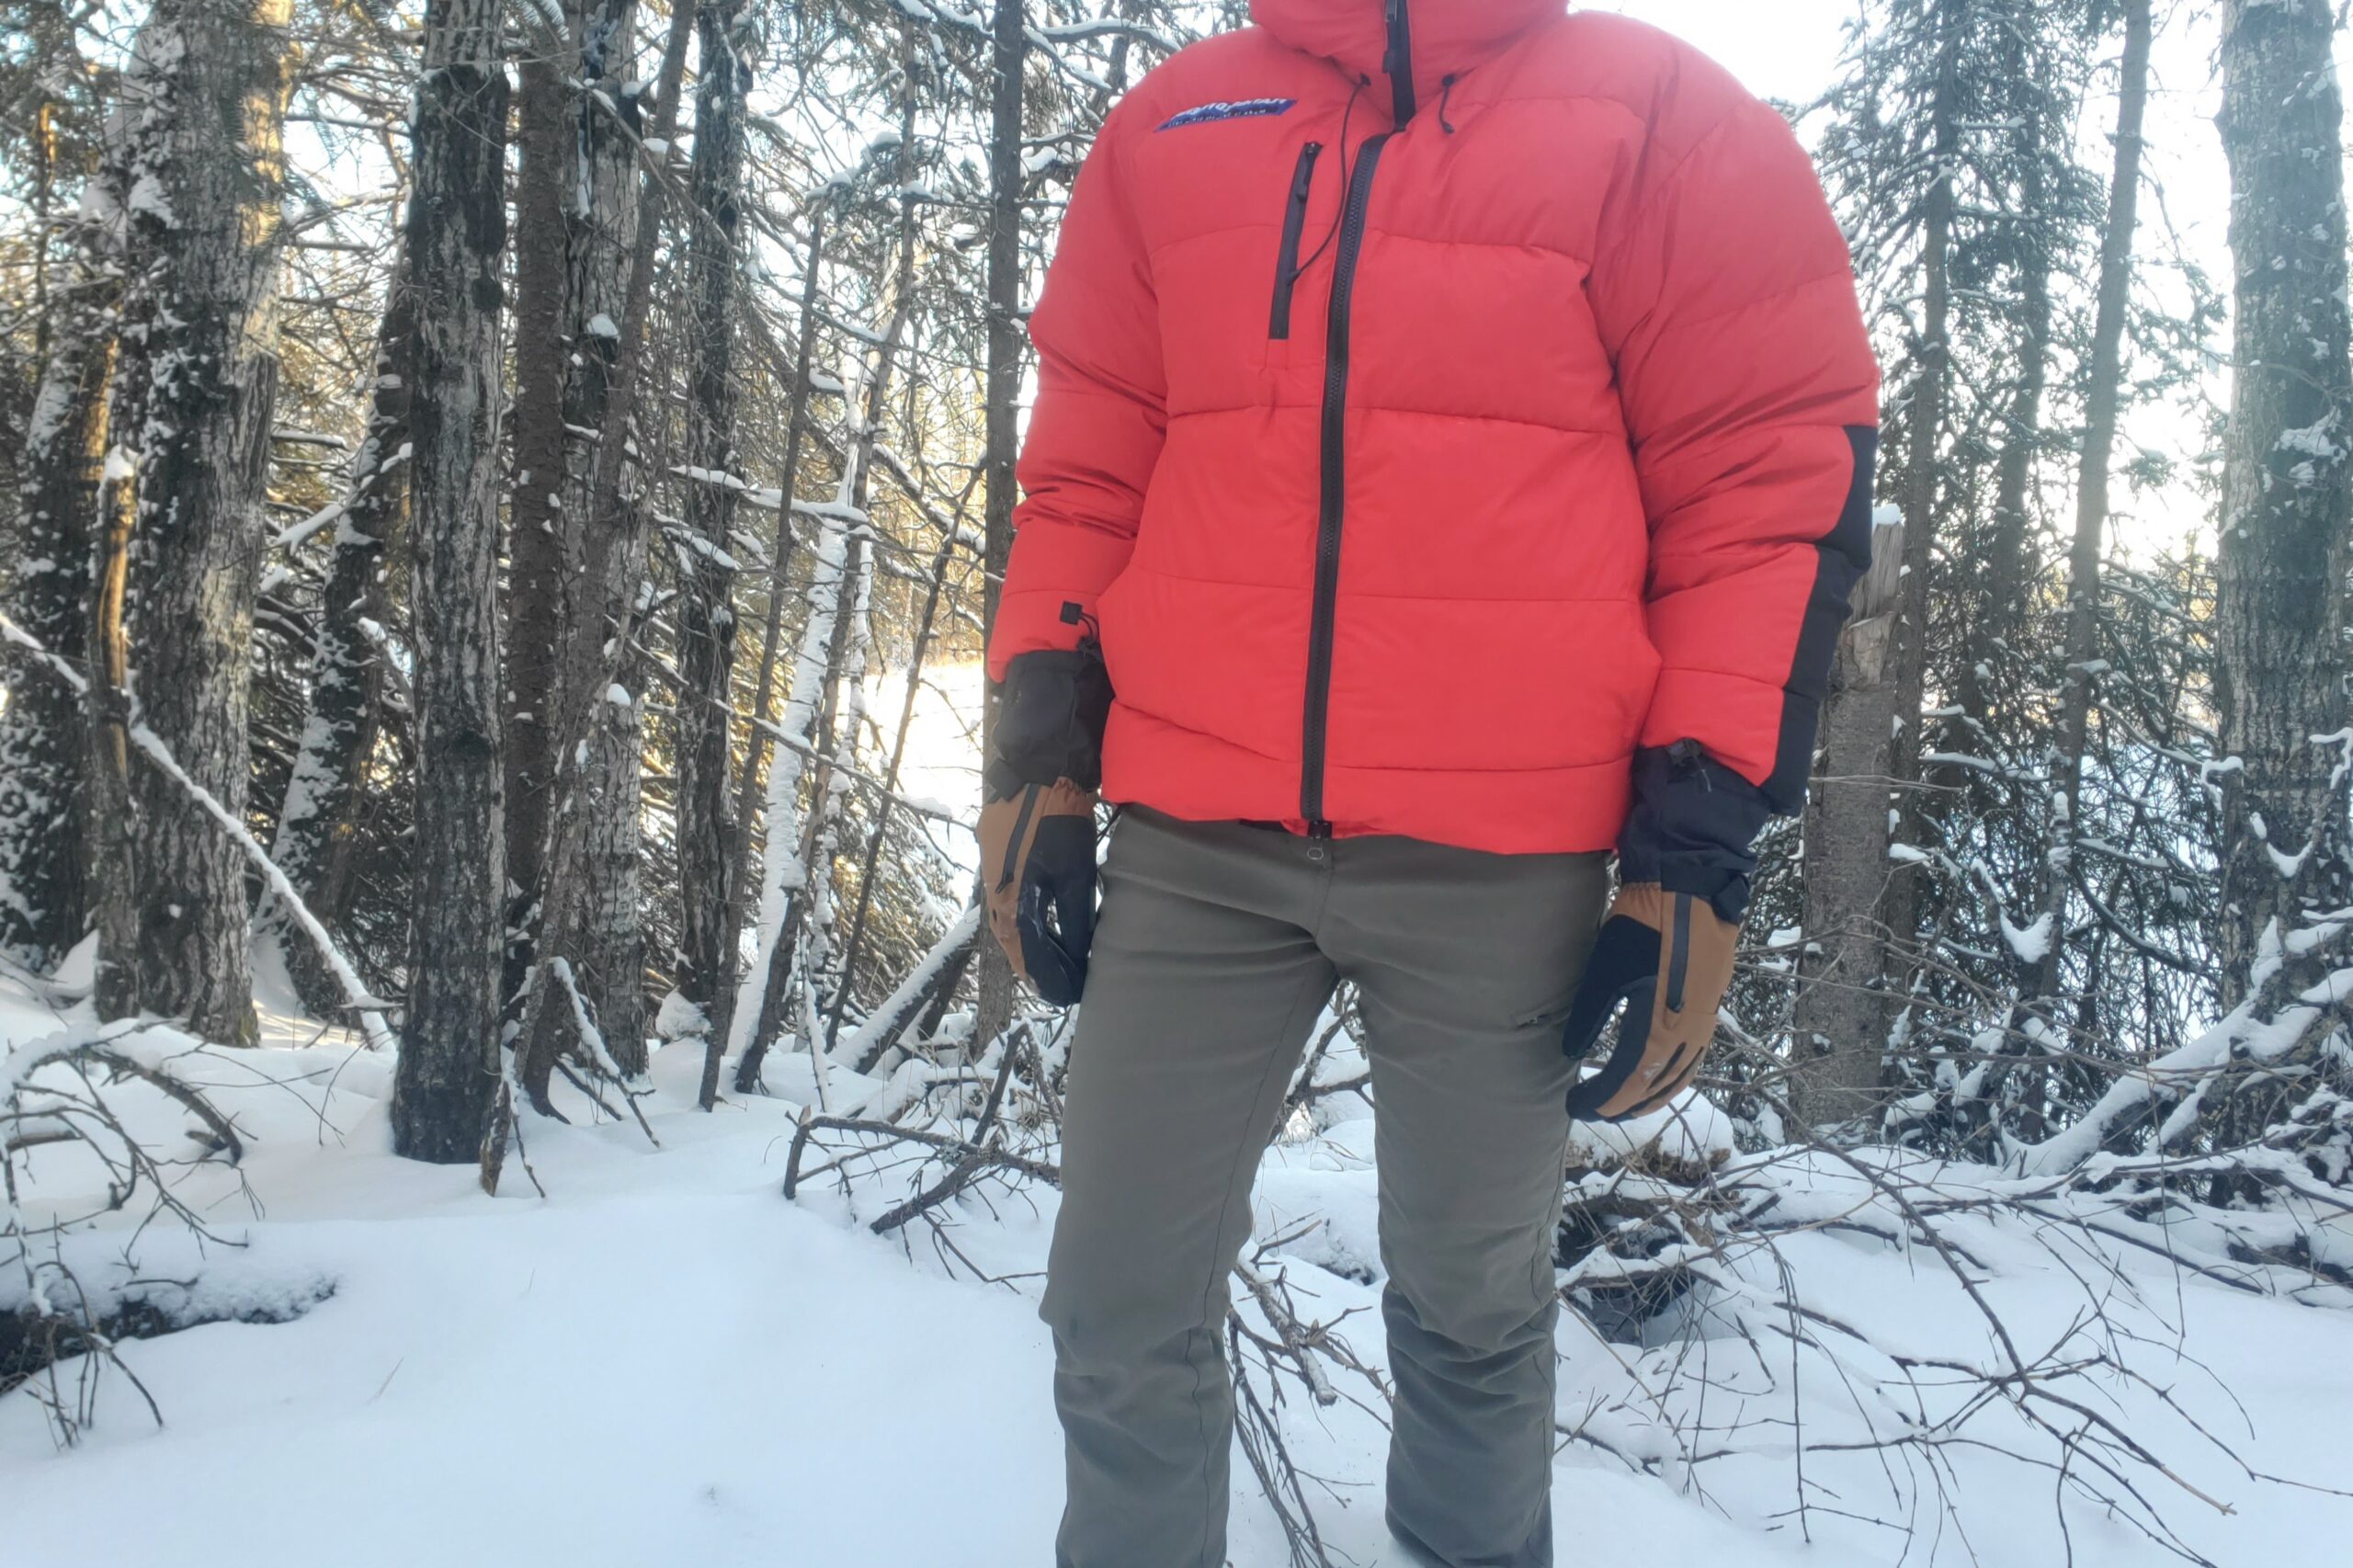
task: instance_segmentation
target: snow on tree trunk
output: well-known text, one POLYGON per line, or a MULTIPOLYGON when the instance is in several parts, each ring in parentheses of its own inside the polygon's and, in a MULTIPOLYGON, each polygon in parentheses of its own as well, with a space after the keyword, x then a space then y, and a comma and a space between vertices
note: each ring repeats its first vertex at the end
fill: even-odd
MULTIPOLYGON (((144 367, 143 426, 113 434, 136 445, 136 578, 131 599, 135 721, 150 728, 191 779, 240 816, 248 794, 247 715, 255 608, 265 538, 265 486, 278 371, 276 297, 280 245, 289 0, 161 0, 142 29, 125 86, 134 104, 126 197, 131 262, 124 304, 144 367)), ((101 893, 130 907, 102 924, 100 1008, 109 1017, 142 1010, 182 1020, 192 1033, 224 1043, 256 1039, 248 960, 245 865, 237 847, 186 793, 153 767, 130 767, 131 881, 101 893)))
MULTIPOLYGON (((815 997, 830 916, 832 852, 837 846, 838 791, 849 787, 847 767, 855 756, 870 593, 869 476, 900 349, 913 322, 917 196, 913 187, 914 75, 906 71, 892 176, 903 196, 892 270, 884 296, 892 302, 888 325, 870 339, 876 346, 870 369, 854 369, 843 396, 849 430, 844 443, 846 457, 835 500, 819 513, 822 530, 847 529, 847 540, 821 532, 810 606, 781 733, 788 744, 769 771, 758 951, 735 999, 729 1048, 740 1052, 735 1080, 738 1093, 756 1090, 763 1054, 796 1011, 804 1020, 813 1051, 818 1045, 815 997), (805 759, 821 757, 805 826, 798 809, 805 759), (817 945, 804 956, 799 936, 814 913, 817 945), (837 749, 828 749, 829 723, 847 712, 837 749), (847 617, 841 598, 845 583, 850 590, 847 617), (797 981, 801 1006, 791 1010, 797 981)), ((912 50, 913 32, 904 32, 903 64, 912 50)), ((815 1079, 822 1102, 825 1074, 820 1069, 815 1079)))
POLYGON ((963 534, 960 516, 944 533, 930 567, 925 598, 918 615, 910 651, 900 713, 858 881, 858 896, 842 960, 840 980, 828 1017, 826 1041, 829 1051, 837 1040, 846 1010, 853 1000, 887 835, 892 820, 924 671, 949 571, 963 534))
MULTIPOLYGON (((828 200, 821 197, 811 203, 810 237, 804 266, 792 381, 787 402, 785 447, 779 483, 779 509, 773 537, 762 641, 743 771, 738 782, 734 851, 727 877, 724 949, 731 957, 739 952, 747 908, 755 813, 760 804, 763 769, 768 748, 767 724, 782 638, 784 608, 790 594, 798 472, 812 388, 828 200)), ((734 1038, 733 987, 722 994, 711 1022, 714 1048, 734 1038)), ((716 1064, 707 1061, 706 1076, 716 1074, 716 1064)))
MULTIPOLYGON (((408 523, 407 462, 415 296, 396 267, 378 333, 369 426, 351 467, 349 487, 333 534, 331 566, 321 605, 309 667, 304 721, 271 853, 305 905, 332 932, 342 935, 352 894, 352 858, 365 781, 378 739, 384 665, 377 642, 389 614, 388 552, 402 543, 408 523)), ((288 911, 272 900, 262 921, 305 1006, 322 1016, 333 1017, 345 1002, 343 984, 308 938, 295 930, 288 911)))
POLYGON ((821 1041, 815 1028, 817 992, 835 965, 837 947, 834 893, 847 795, 856 776, 858 741, 865 725, 866 667, 872 639, 873 546, 869 532, 860 532, 851 541, 854 595, 851 615, 836 627, 837 657, 820 746, 824 756, 813 781, 814 834, 809 858, 805 903, 807 937, 802 955, 804 988, 808 994, 809 1046, 813 1052, 831 1040, 821 1041))
MULTIPOLYGON (((20 559, 10 608, 21 625, 51 653, 77 666, 86 658, 93 535, 108 433, 107 404, 115 356, 115 314, 120 296, 120 188, 103 173, 90 181, 74 230, 75 273, 53 299, 48 351, 23 444, 20 559)), ((11 949, 37 970, 46 970, 81 937, 85 925, 83 823, 86 741, 80 699, 71 688, 26 663, 0 716, 0 949, 11 949)))
POLYGON ((431 0, 415 119, 406 261, 417 311, 411 442, 419 754, 409 998, 392 1111, 395 1152, 413 1158, 459 1164, 477 1157, 499 1068, 500 983, 504 940, 501 692, 495 589, 505 146, 507 86, 499 56, 501 8, 494 0, 431 0))
POLYGON ((2337 910, 2353 899, 2347 863, 2346 772, 2353 749, 2347 729, 2343 598, 2348 527, 2353 527, 2353 335, 2347 316, 2347 241, 2339 88, 2331 60, 2336 21, 2326 0, 2230 0, 2223 9, 2222 138, 2232 173, 2231 244, 2235 260, 2234 387, 2226 442, 2214 619, 2222 824, 2222 896, 2214 928, 2226 1003, 2244 997, 2263 944, 2303 925, 2308 909, 2337 910))
MULTIPOLYGON (((1020 308, 1023 282, 1020 234, 1022 182, 1022 65, 1026 41, 1023 0, 997 0, 993 34, 993 90, 990 153, 991 206, 987 266, 989 307, 985 395, 984 630, 993 635, 1002 583, 1012 544, 1024 338, 1020 308)), ((995 940, 979 943, 978 1013, 974 1040, 983 1049, 1011 1022, 1015 982, 1009 959, 995 940)), ((983 756, 990 754, 1000 696, 993 687, 983 697, 983 756)))
POLYGON ((819 517, 809 602, 786 705, 776 728, 784 741, 768 770, 761 892, 756 917, 759 946, 739 988, 731 1017, 729 1049, 740 1054, 735 1087, 745 1093, 758 1087, 758 1062, 778 1018, 791 958, 791 911, 806 879, 799 793, 824 693, 849 559, 847 522, 829 508, 819 517))
MULTIPOLYGON (((710 1033, 710 1015, 733 983, 733 951, 728 930, 731 832, 728 811, 733 673, 737 635, 731 537, 736 494, 732 483, 694 482, 687 486, 685 520, 689 538, 682 552, 679 665, 683 680, 676 727, 678 876, 682 917, 676 988, 699 1016, 701 1032, 710 1033)), ((749 67, 737 48, 746 14, 743 0, 717 0, 698 17, 699 77, 692 168, 695 222, 690 234, 688 286, 693 359, 688 402, 688 463, 701 475, 734 475, 738 377, 735 350, 738 235, 749 67)), ((707 1108, 716 1096, 719 1054, 708 1051, 700 1097, 707 1108)))

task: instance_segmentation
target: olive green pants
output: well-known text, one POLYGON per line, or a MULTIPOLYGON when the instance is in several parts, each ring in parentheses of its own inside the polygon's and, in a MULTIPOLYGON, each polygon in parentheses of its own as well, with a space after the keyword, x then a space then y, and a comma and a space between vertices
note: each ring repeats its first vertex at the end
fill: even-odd
POLYGON ((1056 1342, 1055 1395, 1066 1439, 1067 1502, 1056 1553, 1060 1568, 1222 1568, 1233 1405, 1222 1338, 1230 1271, 1251 1230, 1251 1186, 1307 1040, 1339 980, 1356 983, 1369 1042, 1375 1108, 1384 1316, 1396 1394, 1387 1492, 1389 1527, 1422 1561, 1449 1568, 1550 1568, 1556 1296, 1552 1261, 1567 1132, 1560 1021, 1603 914, 1608 878, 1602 855, 1502 856, 1398 838, 1311 839, 1246 824, 1189 824, 1131 807, 1115 827, 1065 1099, 1063 1197, 1041 1312, 1056 1342))

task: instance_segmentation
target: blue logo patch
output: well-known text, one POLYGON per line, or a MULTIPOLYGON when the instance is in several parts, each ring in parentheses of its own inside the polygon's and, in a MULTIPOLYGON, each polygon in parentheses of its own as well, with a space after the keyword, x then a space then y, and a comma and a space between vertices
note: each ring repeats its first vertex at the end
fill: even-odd
POLYGON ((1226 119, 1282 115, 1294 107, 1296 100, 1291 98, 1266 97, 1207 103, 1178 112, 1155 129, 1161 131, 1226 119))

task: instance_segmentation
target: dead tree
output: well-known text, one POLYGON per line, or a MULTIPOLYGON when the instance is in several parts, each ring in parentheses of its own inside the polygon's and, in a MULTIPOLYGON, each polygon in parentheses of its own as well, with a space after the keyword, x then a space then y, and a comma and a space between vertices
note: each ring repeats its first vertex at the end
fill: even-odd
POLYGON ((1900 609, 1904 527, 1889 522, 1873 530, 1871 567, 1853 595, 1853 616, 1837 646, 1820 745, 1823 756, 1803 816, 1805 859, 1803 939, 1790 1062, 1791 1104, 1810 1127, 1827 1127, 1870 1118, 1881 1099, 1882 1059, 1891 1013, 1881 982, 1887 933, 1875 918, 1890 873, 1890 781, 1884 769, 1898 690, 1891 658, 1894 619, 1900 609))

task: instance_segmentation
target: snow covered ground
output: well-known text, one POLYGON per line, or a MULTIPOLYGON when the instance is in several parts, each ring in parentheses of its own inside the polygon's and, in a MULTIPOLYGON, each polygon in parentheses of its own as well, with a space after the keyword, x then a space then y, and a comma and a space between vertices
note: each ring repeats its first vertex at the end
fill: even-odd
MULTIPOLYGON (((278 1324, 213 1323, 123 1348, 165 1415, 159 1430, 126 1381, 109 1377, 85 1443, 64 1452, 23 1390, 0 1401, 0 1561, 12 1568, 137 1568, 177 1562, 564 1568, 657 1564, 1006 1568, 1047 1562, 1061 1484, 1046 1335, 1033 1311, 1054 1195, 1036 1188, 967 1203, 953 1222, 957 1263, 922 1224, 886 1241, 858 1224, 907 1192, 904 1172, 847 1198, 821 1179, 790 1203, 778 1190, 798 1105, 783 1097, 692 1110, 696 1062, 673 1050, 654 1064, 653 1146, 633 1123, 527 1128, 542 1199, 513 1167, 499 1199, 483 1197, 472 1169, 415 1166, 389 1154, 390 1061, 281 1015, 262 1049, 189 1063, 247 1141, 244 1167, 189 1164, 179 1191, 232 1247, 202 1246, 162 1225, 135 1244, 141 1278, 198 1278, 215 1301, 300 1315, 278 1324)), ((1804 1519, 1786 1410, 1746 1369, 1792 1355, 1712 1341, 1610 1346, 1574 1319, 1563 1324, 1562 1418, 1639 1456, 1652 1424, 1637 1378, 1706 1350, 1711 1386, 1674 1397, 1714 1400, 1730 1456, 1639 1474, 1593 1444, 1566 1443, 1556 1468, 1561 1563, 1671 1568, 1953 1563, 2031 1568, 2065 1562, 2052 1474, 1957 1444, 1936 1454, 1808 1453, 1804 1519)), ((2134 1365, 2260 1471, 2327 1486, 2353 1483, 2344 1413, 2353 1407, 2353 1316, 2186 1278, 2149 1256, 2091 1284, 2142 1340, 2134 1365)), ((2247 1478, 2150 1395, 2117 1386, 2115 1410, 2229 1517, 2160 1478, 2154 1499, 2193 1548, 2229 1568, 2331 1568, 2347 1561, 2353 1501, 2247 1478)), ((1370 1122, 1340 1115, 1276 1148, 1258 1193, 1262 1235, 1324 1220, 1287 1249, 1289 1278, 1320 1316, 1376 1301, 1370 1122)), ((1964 1295, 1934 1261, 1836 1226, 1842 1199, 1824 1197, 1824 1222, 1782 1243, 1815 1305, 1900 1353, 1979 1358, 1989 1337, 1964 1295)), ((1291 1385, 1281 1420, 1298 1462, 1332 1488, 1312 1497, 1336 1563, 1403 1564, 1379 1525, 1380 1425, 1347 1401, 1320 1412, 1291 1385)), ((2063 1335, 2086 1290, 2060 1251, 1990 1233, 1963 1235, 2022 1336, 2063 1335)), ((2097 1567, 2176 1561, 2137 1531, 2079 1506, 2067 1511, 2075 1562, 2097 1567)), ((1280 1568, 1283 1539, 1246 1466, 1236 1461, 1233 1564, 1280 1568)), ((32 1150, 27 1213, 87 1199, 95 1172, 81 1154, 32 1150)), ((22 1046, 82 1017, 0 981, 0 1045, 22 1046)), ((1814 1440, 1857 1419, 1851 1393, 1824 1381, 1798 1391, 1814 1440)), ((119 1272, 130 1238, 121 1229, 76 1248, 85 1278, 119 1272)), ((176 1142, 187 1117, 157 1099, 133 1113, 153 1137, 176 1142)), ((1377 1365, 1378 1332, 1369 1310, 1350 1338, 1377 1365)), ((808 1083, 804 1062, 778 1062, 772 1084, 808 1083)))

